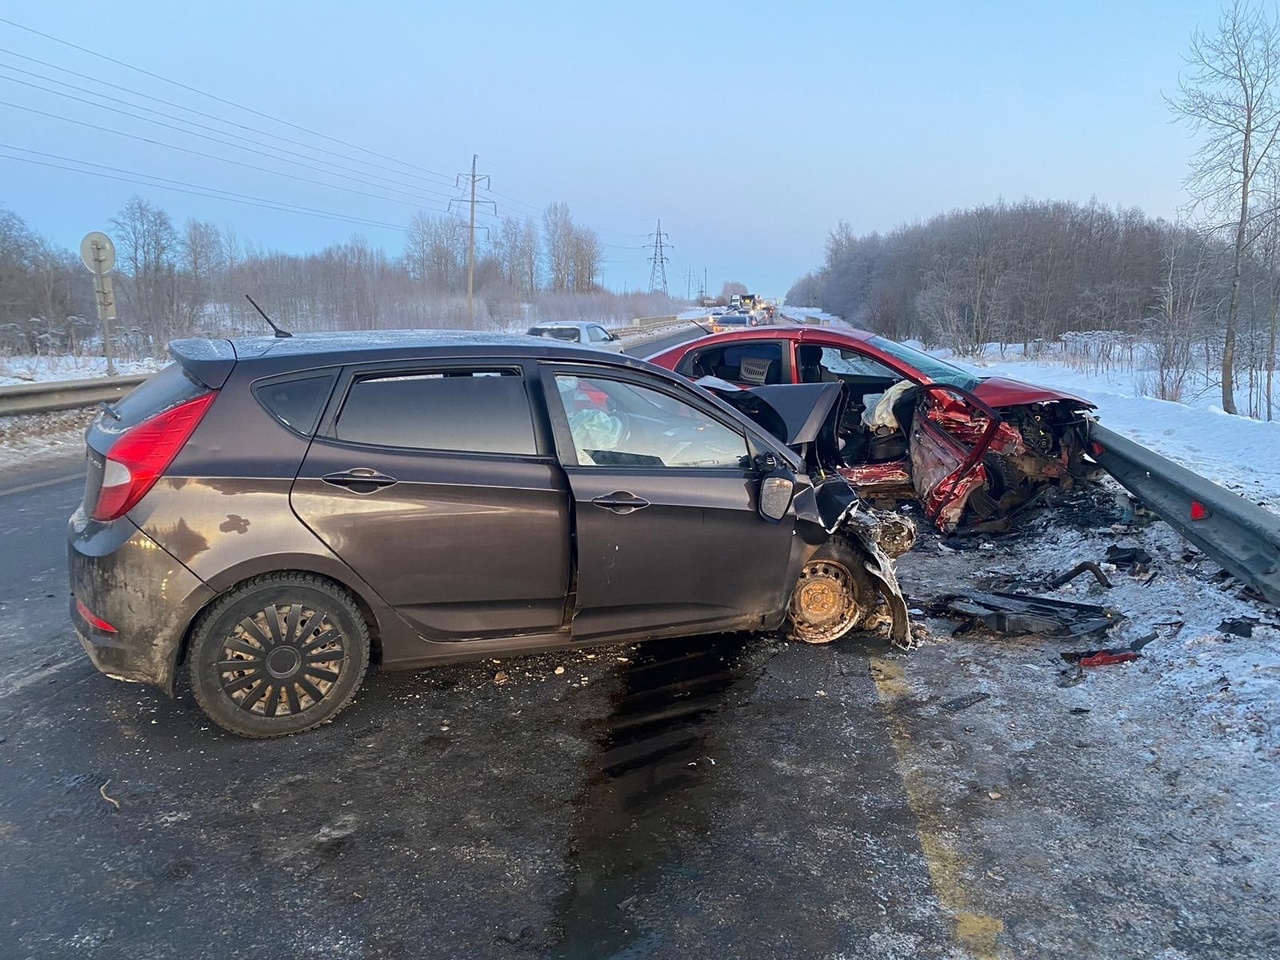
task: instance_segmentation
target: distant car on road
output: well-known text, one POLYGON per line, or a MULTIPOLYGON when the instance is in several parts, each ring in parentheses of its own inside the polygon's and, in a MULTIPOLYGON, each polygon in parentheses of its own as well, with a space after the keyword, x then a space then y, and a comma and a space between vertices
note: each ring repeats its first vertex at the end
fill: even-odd
POLYGON ((72 623, 96 668, 109 675, 171 689, 184 667, 196 700, 214 722, 245 737, 272 737, 306 730, 332 717, 351 700, 371 661, 388 669, 557 648, 726 631, 787 630, 805 643, 826 643, 892 612, 894 641, 908 643, 906 608, 879 537, 848 483, 809 458, 832 428, 837 389, 798 386, 777 411, 759 397, 731 407, 685 379, 635 358, 606 356, 557 340, 406 331, 227 340, 179 340, 169 346, 176 361, 97 416, 86 433, 87 477, 83 502, 68 523, 72 623))
POLYGON ((998 377, 982 377, 894 341, 862 330, 804 326, 772 326, 721 333, 678 345, 648 359, 693 379, 710 376, 742 387, 827 382, 844 383, 848 402, 840 428, 844 474, 867 499, 919 499, 926 513, 942 530, 1003 516, 1049 485, 1068 485, 1085 472, 1081 461, 1087 439, 1086 416, 1093 403, 1055 390, 998 377))
POLYGON ((576 343, 613 353, 622 353, 621 338, 611 333, 598 323, 574 321, 563 321, 535 325, 529 328, 527 335, 546 337, 570 343, 576 343))
POLYGON ((713 317, 710 327, 714 333, 722 333, 744 329, 756 325, 756 321, 747 313, 732 311, 713 317))

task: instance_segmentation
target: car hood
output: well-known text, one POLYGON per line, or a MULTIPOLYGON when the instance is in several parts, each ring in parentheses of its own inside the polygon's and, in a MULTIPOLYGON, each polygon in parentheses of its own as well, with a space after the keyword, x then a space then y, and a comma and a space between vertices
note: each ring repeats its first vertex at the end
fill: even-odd
POLYGON ((758 424, 790 448, 814 442, 841 398, 842 388, 840 383, 785 384, 743 388, 715 377, 704 377, 696 382, 758 424))
POLYGON ((1049 388, 1001 377, 989 377, 982 380, 973 390, 973 394, 991 406, 997 408, 1029 404, 1063 401, 1091 409, 1095 407, 1093 403, 1071 394, 1049 388))

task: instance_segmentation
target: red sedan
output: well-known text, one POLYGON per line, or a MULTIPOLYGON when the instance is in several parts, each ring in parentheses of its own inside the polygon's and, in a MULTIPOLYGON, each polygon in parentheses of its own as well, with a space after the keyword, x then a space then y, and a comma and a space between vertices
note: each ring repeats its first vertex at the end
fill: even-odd
POLYGON ((844 474, 865 498, 875 500, 919 498, 928 516, 946 531, 967 523, 997 520, 1052 485, 1065 486, 1081 475, 1089 401, 1053 390, 999 377, 981 377, 889 339, 851 328, 772 326, 707 336, 651 356, 650 361, 696 380, 709 376, 747 389, 779 384, 842 382, 848 403, 840 428, 844 474))

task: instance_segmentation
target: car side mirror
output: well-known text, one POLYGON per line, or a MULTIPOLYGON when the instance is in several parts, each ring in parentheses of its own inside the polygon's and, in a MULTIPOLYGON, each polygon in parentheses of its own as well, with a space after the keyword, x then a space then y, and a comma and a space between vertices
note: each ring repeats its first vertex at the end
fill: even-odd
POLYGON ((785 517, 794 493, 795 485, 793 480, 779 471, 764 478, 761 482, 759 493, 758 513, 763 519, 771 523, 778 523, 785 517))

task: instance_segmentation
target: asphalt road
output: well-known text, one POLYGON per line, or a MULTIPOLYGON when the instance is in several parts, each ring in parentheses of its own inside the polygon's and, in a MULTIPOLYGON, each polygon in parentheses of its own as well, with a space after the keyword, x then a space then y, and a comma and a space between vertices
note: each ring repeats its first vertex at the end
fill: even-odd
MULTIPOLYGON (((176 698, 98 675, 81 653, 67 622, 62 530, 81 492, 77 461, 67 458, 0 469, 0 630, 7 669, 0 683, 0 958, 326 957, 349 958, 811 958, 1157 957, 1161 959, 1280 957, 1275 799, 1250 794, 1267 757, 1206 752, 1192 771, 1161 760, 1163 744, 1191 737, 1213 718, 1193 711, 1185 722, 1135 703, 1152 679, 1120 667, 1072 687, 1056 684, 1061 640, 958 638, 899 655, 871 637, 813 649, 762 637, 720 636, 445 667, 414 674, 372 675, 354 705, 334 723, 283 741, 243 741, 208 725, 184 688, 176 698)), ((930 538, 903 562, 903 581, 913 596, 1035 563, 1036 537, 1062 536, 1077 519, 1054 518, 1048 526, 983 550, 945 550, 930 538)))

